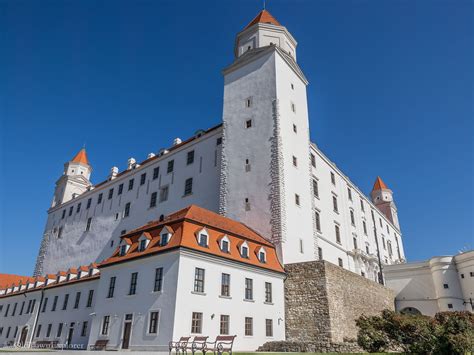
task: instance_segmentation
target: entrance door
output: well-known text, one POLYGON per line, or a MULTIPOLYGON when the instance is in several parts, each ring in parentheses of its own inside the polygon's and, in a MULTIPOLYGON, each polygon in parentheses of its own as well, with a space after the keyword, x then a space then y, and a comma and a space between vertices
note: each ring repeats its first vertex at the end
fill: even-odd
POLYGON ((67 342, 67 346, 70 347, 71 345, 73 334, 74 328, 74 324, 76 323, 72 322, 70 325, 69 332, 68 330, 67 342))
POLYGON ((122 345, 122 349, 129 349, 130 337, 131 331, 131 327, 132 323, 130 322, 125 322, 124 324, 124 328, 122 345))
POLYGON ((28 332, 28 327, 24 326, 26 327, 23 327, 20 338, 19 344, 21 347, 25 346, 27 336, 28 332))

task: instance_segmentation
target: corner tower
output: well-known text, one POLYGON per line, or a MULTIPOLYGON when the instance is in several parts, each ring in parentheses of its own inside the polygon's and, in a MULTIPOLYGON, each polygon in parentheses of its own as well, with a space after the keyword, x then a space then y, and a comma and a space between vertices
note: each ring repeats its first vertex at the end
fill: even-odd
POLYGON ((371 193, 371 197, 372 201, 379 210, 399 229, 400 229, 398 218, 397 209, 395 204, 393 200, 393 192, 387 186, 380 177, 377 177, 375 182, 371 193))
POLYGON ((313 224, 313 212, 310 178, 310 148, 306 90, 308 82, 296 61, 296 41, 286 28, 267 11, 263 10, 237 35, 234 49, 235 61, 223 70, 224 82, 222 171, 220 197, 220 212, 229 217, 243 222, 265 236, 269 236, 276 246, 282 263, 290 263, 316 259, 316 242, 313 224))
POLYGON ((91 186, 90 177, 93 168, 90 166, 85 148, 82 148, 71 161, 65 163, 63 175, 57 180, 54 196, 51 207, 54 207, 70 200, 76 196, 81 194, 87 190, 91 186))

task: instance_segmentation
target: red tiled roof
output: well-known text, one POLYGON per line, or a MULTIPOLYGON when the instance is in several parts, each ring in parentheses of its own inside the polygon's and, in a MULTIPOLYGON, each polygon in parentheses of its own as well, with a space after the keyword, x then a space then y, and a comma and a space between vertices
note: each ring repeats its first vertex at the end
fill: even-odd
POLYGON ((246 225, 195 205, 191 205, 166 217, 163 221, 151 223, 126 234, 121 238, 131 240, 132 244, 127 254, 120 256, 118 247, 112 256, 104 261, 100 266, 104 266, 166 251, 172 249, 182 247, 224 258, 279 272, 284 272, 283 268, 278 259, 275 248, 271 243, 246 225), (262 245, 267 253, 267 263, 261 263, 253 252, 246 258, 241 257, 239 247, 246 240, 250 250, 259 249, 262 245), (152 238, 147 248, 142 251, 138 251, 138 240, 143 232, 148 232, 152 238), (206 228, 209 238, 207 247, 203 247, 198 244, 196 235, 202 228, 206 228), (164 246, 160 245, 160 233, 164 227, 174 231, 168 243, 164 246), (230 249, 228 253, 221 251, 219 242, 223 235, 227 235, 230 241, 230 249))
POLYGON ((82 148, 76 155, 72 160, 72 162, 80 163, 84 164, 89 165, 89 163, 86 152, 85 148, 82 148))
POLYGON ((388 187, 386 185, 379 176, 378 176, 373 186, 373 190, 372 191, 380 190, 384 189, 388 189, 388 187))
POLYGON ((269 23, 274 25, 281 26, 281 25, 268 11, 264 9, 244 28, 244 30, 249 28, 254 25, 258 23, 269 23))
POLYGON ((26 282, 30 279, 30 276, 25 276, 10 274, 6 274, 0 273, 0 289, 9 287, 13 284, 18 285, 20 282, 24 284, 26 282))

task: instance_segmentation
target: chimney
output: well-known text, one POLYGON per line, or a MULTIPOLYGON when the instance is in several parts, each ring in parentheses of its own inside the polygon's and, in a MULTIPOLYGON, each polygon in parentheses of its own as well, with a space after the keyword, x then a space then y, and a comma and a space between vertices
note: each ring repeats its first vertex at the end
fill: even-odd
POLYGON ((131 170, 136 164, 136 160, 133 158, 129 158, 128 161, 127 166, 127 170, 131 170))
POLYGON ((109 180, 114 180, 117 175, 119 171, 118 167, 115 167, 115 166, 110 169, 109 178, 109 180))
POLYGON ((174 139, 173 142, 173 146, 177 145, 182 143, 182 140, 178 137, 174 139))

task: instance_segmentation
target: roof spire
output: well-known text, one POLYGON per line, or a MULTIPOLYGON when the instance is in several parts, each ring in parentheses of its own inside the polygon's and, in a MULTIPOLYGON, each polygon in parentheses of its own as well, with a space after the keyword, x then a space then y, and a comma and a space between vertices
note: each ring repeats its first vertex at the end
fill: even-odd
POLYGON ((372 192, 373 191, 385 189, 389 189, 383 181, 378 175, 373 186, 372 192))
POLYGON ((281 25, 265 8, 265 1, 264 3, 264 9, 260 11, 257 15, 245 28, 246 29, 258 23, 265 23, 274 25, 278 26, 282 26, 281 25))
POLYGON ((86 165, 90 165, 88 160, 86 152, 85 145, 84 146, 74 157, 71 161, 77 163, 81 163, 86 165))

